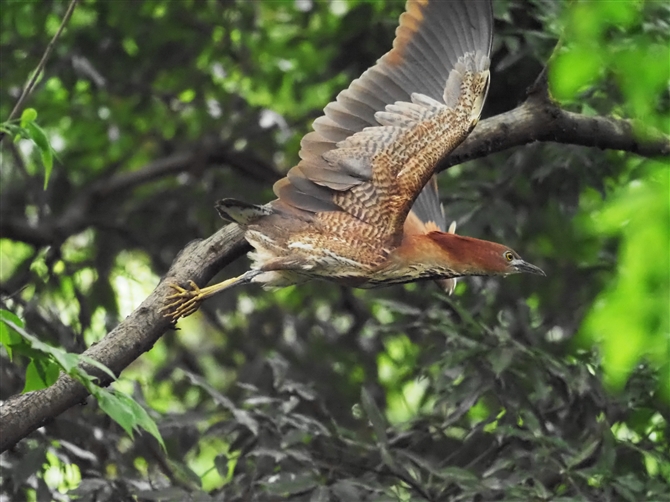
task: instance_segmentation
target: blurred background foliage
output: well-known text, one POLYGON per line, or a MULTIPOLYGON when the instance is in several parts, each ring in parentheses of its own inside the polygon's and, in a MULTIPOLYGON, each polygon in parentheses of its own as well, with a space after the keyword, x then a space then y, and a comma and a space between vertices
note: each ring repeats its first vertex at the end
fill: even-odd
MULTIPOLYGON (((667 160, 568 145, 536 143, 453 167, 439 177, 445 209, 464 234, 507 243, 548 272, 548 277, 475 278, 461 281, 453 297, 445 297, 430 282, 363 292, 320 283, 268 293, 253 287, 230 291, 210 301, 126 370, 114 387, 135 396, 158 424, 167 452, 147 433, 131 439, 92 402, 64 413, 2 456, 1 500, 445 500, 670 500, 668 345, 670 341, 670 189, 667 160)), ((1 149, 0 270, 2 305, 25 321, 26 329, 53 346, 78 353, 101 338, 144 299, 187 241, 210 235, 222 225, 212 208, 216 199, 231 196, 257 203, 272 199, 271 184, 297 161, 298 142, 325 104, 390 47, 402 1, 169 1, 115 2, 81 1, 54 51, 45 73, 30 101, 54 149, 55 163, 46 191, 41 153, 29 140, 3 141, 1 149)), ((492 87, 484 114, 489 117, 517 106, 553 52, 549 75, 552 94, 564 107, 578 112, 634 118, 641 136, 651 127, 670 133, 668 85, 670 10, 666 2, 558 2, 543 0, 496 0, 492 87)), ((6 118, 67 9, 67 2, 6 1, 0 21, 0 118, 6 118)), ((27 360, 1 353, 0 400, 22 390, 27 360)), ((235 276, 247 266, 244 258, 226 268, 221 276, 235 276)))

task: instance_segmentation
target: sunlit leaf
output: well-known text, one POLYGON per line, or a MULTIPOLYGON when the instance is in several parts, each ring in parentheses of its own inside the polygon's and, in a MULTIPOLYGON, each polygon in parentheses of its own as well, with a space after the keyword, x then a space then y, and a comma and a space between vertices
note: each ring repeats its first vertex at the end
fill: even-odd
POLYGON ((26 108, 22 113, 20 120, 21 127, 25 128, 27 124, 34 121, 37 117, 37 111, 33 108, 26 108))
POLYGON ((602 64, 597 52, 587 49, 576 48, 567 52, 559 54, 551 64, 550 73, 550 86, 552 95, 560 101, 570 101, 575 99, 577 93, 584 90, 594 83, 600 71, 602 64))
MULTIPOLYGON (((19 328, 24 328, 24 322, 15 314, 9 311, 4 309, 0 309, 0 320, 4 321, 5 320, 9 321, 13 325, 19 328)), ((7 327, 10 327, 10 325, 5 323, 4 325, 7 327)), ((14 330, 14 331, 18 336, 18 332, 14 330)), ((1 327, 4 324, 0 324, 1 327)))
POLYGON ((60 367, 48 358, 42 359, 32 359, 26 368, 25 379, 25 385, 22 391, 22 393, 46 388, 52 385, 57 380, 60 373, 60 367))
POLYGON ((25 125, 30 137, 38 147, 40 151, 41 158, 45 168, 44 187, 46 190, 53 166, 53 151, 46 135, 43 129, 33 122, 29 122, 25 125))
MULTIPOLYGON (((596 216, 594 223, 601 231, 621 235, 622 239, 617 279, 600 295, 585 323, 584 334, 603 345, 606 378, 613 387, 622 388, 635 364, 644 356, 649 357, 661 369, 670 358, 670 311, 666 308, 670 301, 670 284, 666 281, 670 274, 670 263, 666 260, 650 260, 649 256, 668 256, 670 252, 670 228, 668 224, 670 205, 667 195, 670 191, 670 184, 665 166, 657 165, 650 168, 647 179, 634 182, 623 192, 608 202, 596 216)), ((670 385, 662 379, 660 383, 666 396, 670 400, 670 385)))
POLYGON ((0 308, 0 344, 2 344, 7 352, 11 361, 13 352, 12 346, 20 344, 23 340, 20 334, 11 326, 16 326, 23 327, 23 321, 17 316, 11 312, 0 308), (9 323, 4 322, 7 319, 9 323))

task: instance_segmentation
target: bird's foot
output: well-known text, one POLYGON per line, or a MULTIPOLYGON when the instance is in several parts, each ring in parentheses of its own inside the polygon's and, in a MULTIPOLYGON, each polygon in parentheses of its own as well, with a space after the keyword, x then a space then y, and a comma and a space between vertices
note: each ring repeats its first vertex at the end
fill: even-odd
POLYGON ((159 310, 165 317, 170 318, 173 323, 176 323, 179 318, 188 316, 197 311, 201 303, 205 298, 205 296, 200 288, 191 280, 189 280, 189 289, 184 288, 174 283, 169 285, 176 292, 166 298, 166 305, 159 310))

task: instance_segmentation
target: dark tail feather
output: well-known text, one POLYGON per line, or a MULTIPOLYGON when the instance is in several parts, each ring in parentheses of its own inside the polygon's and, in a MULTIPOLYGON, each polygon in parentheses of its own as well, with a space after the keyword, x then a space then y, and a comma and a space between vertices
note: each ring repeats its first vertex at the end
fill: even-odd
POLYGON ((220 216, 225 220, 245 225, 251 224, 259 219, 272 213, 271 209, 265 206, 260 206, 251 204, 233 199, 222 199, 216 202, 215 207, 220 216))

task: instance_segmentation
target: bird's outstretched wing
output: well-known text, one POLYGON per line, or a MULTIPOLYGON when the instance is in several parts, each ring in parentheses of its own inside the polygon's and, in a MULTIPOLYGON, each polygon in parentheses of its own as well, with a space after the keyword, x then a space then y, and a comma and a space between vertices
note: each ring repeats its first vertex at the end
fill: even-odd
POLYGON ((397 239, 412 204, 432 175, 437 162, 465 139, 479 116, 488 86, 488 68, 492 34, 492 17, 490 0, 409 0, 400 21, 392 49, 325 108, 324 115, 314 122, 314 132, 307 134, 301 142, 300 161, 274 188, 279 204, 329 220, 339 220, 345 213, 374 227, 374 239, 397 239))

